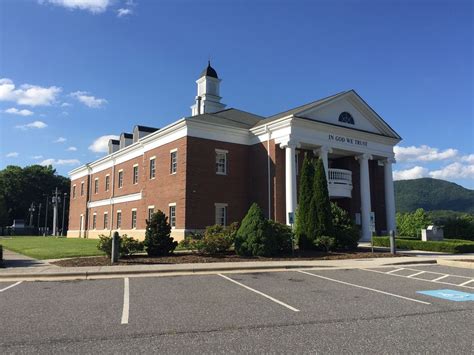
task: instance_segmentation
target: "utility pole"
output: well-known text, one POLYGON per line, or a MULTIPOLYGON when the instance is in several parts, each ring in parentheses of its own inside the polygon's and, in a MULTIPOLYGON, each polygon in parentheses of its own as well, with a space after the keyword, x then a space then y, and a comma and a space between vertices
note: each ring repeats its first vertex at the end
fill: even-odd
POLYGON ((38 232, 40 236, 40 221, 41 211, 42 205, 43 204, 39 203, 38 210, 38 232))
POLYGON ((61 235, 64 236, 64 227, 65 215, 66 199, 66 198, 68 194, 66 193, 64 193, 63 203, 63 207, 62 222, 61 231, 61 235))
POLYGON ((45 237, 48 229, 48 209, 49 195, 46 194, 45 197, 46 195, 46 204, 45 221, 44 232, 43 234, 45 237))
POLYGON ((33 216, 35 209, 35 207, 34 202, 32 202, 30 207, 28 211, 29 211, 30 215, 29 227, 30 226, 31 228, 33 225, 33 216))
POLYGON ((58 194, 59 194, 57 186, 55 190, 53 193, 54 194, 52 198, 53 210, 53 236, 57 236, 57 227, 58 209, 58 204, 60 200, 58 194))

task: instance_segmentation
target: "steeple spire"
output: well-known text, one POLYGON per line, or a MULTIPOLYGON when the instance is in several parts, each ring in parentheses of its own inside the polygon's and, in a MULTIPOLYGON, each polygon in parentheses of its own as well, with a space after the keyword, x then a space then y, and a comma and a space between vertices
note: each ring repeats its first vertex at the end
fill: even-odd
POLYGON ((216 70, 211 65, 210 59, 209 58, 207 67, 202 71, 199 78, 196 82, 198 87, 197 90, 196 103, 191 107, 193 116, 205 113, 211 113, 219 111, 225 108, 226 105, 221 103, 220 90, 220 85, 221 79, 219 79, 216 70))

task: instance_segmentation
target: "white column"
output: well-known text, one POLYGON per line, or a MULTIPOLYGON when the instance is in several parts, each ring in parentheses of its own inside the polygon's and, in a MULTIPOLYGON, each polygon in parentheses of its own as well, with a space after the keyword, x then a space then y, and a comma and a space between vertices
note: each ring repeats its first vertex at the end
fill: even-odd
POLYGON ((384 163, 384 180, 385 200, 386 216, 387 230, 388 234, 391 230, 396 231, 395 206, 394 189, 392 171, 392 164, 396 161, 392 158, 388 158, 384 163))
POLYGON ((290 141, 280 146, 285 149, 285 179, 286 213, 286 224, 290 226, 289 213, 294 213, 296 209, 297 199, 296 178, 295 151, 297 144, 290 141))
POLYGON ((329 182, 329 177, 328 168, 329 170, 328 161, 328 153, 332 153, 332 148, 330 148, 326 146, 322 146, 322 147, 317 149, 313 151, 314 154, 318 156, 322 159, 325 171, 327 181, 329 182))
POLYGON ((362 228, 361 241, 370 241, 371 239, 370 217, 371 207, 370 184, 369 171, 369 167, 368 160, 373 158, 368 154, 364 154, 356 157, 359 162, 360 166, 360 187, 361 209, 361 220, 362 228))

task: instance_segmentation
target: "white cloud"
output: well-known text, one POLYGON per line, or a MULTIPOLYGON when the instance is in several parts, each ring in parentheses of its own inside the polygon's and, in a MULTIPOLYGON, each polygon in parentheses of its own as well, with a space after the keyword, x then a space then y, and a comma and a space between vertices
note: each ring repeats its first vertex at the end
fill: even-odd
POLYGON ((69 107, 72 105, 70 103, 64 102, 61 104, 61 107, 69 107))
POLYGON ((440 179, 474 179, 474 165, 464 165, 459 162, 455 162, 437 170, 432 171, 429 173, 430 177, 440 179))
POLYGON ((105 135, 96 139, 88 148, 90 150, 94 152, 108 152, 108 143, 110 139, 119 139, 119 136, 115 135, 105 135))
POLYGON ((57 165, 69 165, 67 166, 79 165, 80 163, 80 161, 76 159, 58 159, 50 158, 42 161, 40 164, 41 165, 47 166, 50 165, 56 166, 57 165))
POLYGON ((42 129, 48 126, 47 125, 47 124, 41 121, 36 121, 23 125, 18 125, 15 127, 23 130, 32 129, 42 129))
POLYGON ((12 107, 13 108, 9 108, 4 111, 5 113, 17 115, 24 116, 30 116, 34 114, 35 113, 31 111, 26 109, 22 109, 20 110, 16 108, 12 107))
POLYGON ((0 80, 0 101, 11 101, 21 105, 36 106, 48 106, 55 102, 57 97, 62 90, 61 88, 55 86, 47 87, 43 87, 35 85, 25 84, 21 85, 17 90, 16 87, 12 80, 4 78, 0 80))
POLYGON ((474 164, 474 154, 471 154, 463 156, 459 159, 463 162, 466 162, 470 164, 474 164))
POLYGON ((428 169, 420 166, 416 166, 410 169, 394 171, 393 176, 394 180, 402 180, 415 179, 425 177, 428 175, 428 169))
POLYGON ((67 148, 67 151, 77 151, 77 148, 73 146, 71 146, 67 148))
POLYGON ((37 156, 33 156, 32 159, 37 159, 35 160, 39 159, 43 159, 43 155, 35 155, 37 156))
POLYGON ((11 152, 5 155, 7 156, 5 157, 10 158, 15 158, 19 156, 19 153, 17 152, 11 152))
POLYGON ((107 103, 107 100, 102 98, 97 98, 91 95, 87 92, 81 91, 77 91, 70 94, 70 95, 78 100, 78 101, 91 108, 99 108, 103 106, 103 105, 107 103))
POLYGON ((128 8, 121 8, 117 10, 117 17, 123 17, 129 15, 131 15, 133 13, 132 9, 128 8))
POLYGON ((395 157, 398 162, 424 162, 439 161, 451 159, 455 158, 458 154, 458 150, 450 148, 445 150, 440 151, 438 148, 434 148, 426 145, 422 145, 418 147, 414 146, 405 147, 397 146, 394 147, 395 157))
POLYGON ((67 139, 63 137, 59 137, 59 138, 52 142, 55 143, 63 143, 67 141, 67 139))
POLYGON ((111 0, 39 0, 40 5, 45 3, 63 7, 72 10, 78 9, 79 10, 85 10, 90 12, 94 14, 102 13, 106 11, 108 6, 111 4, 111 0))

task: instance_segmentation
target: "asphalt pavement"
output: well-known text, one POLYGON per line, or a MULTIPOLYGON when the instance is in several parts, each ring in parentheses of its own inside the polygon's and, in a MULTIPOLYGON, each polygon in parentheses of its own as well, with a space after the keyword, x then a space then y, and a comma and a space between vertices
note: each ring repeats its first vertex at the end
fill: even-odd
POLYGON ((143 277, 72 281, 0 282, 0 353, 173 353, 360 353, 442 353, 473 354, 474 304, 474 270, 434 265, 408 266, 377 267, 366 269, 313 270, 309 269, 285 271, 178 276, 143 277), (438 291, 437 297, 421 292, 438 291))

